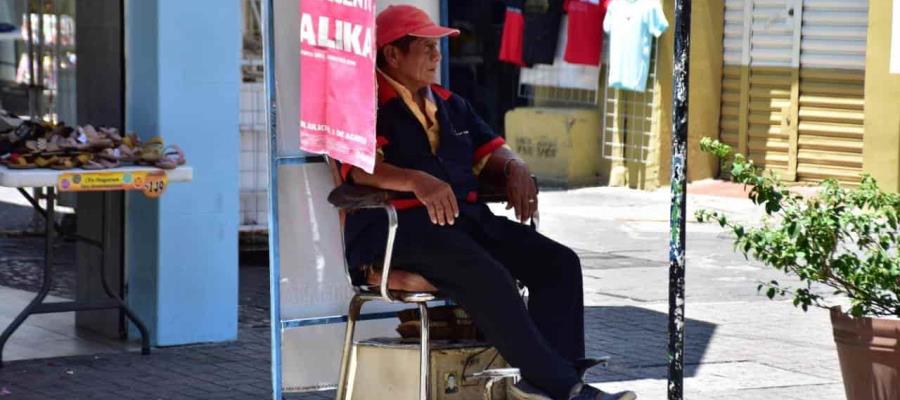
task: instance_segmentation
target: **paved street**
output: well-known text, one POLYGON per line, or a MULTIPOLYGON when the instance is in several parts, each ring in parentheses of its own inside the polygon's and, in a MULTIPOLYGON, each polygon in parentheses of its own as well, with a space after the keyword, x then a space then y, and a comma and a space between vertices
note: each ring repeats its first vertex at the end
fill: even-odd
MULTIPOLYGON (((793 307, 789 300, 771 301, 756 292, 757 282, 773 280, 788 282, 783 276, 732 252, 730 237, 717 226, 693 223, 693 209, 704 208, 727 212, 742 221, 758 221, 762 214, 744 197, 690 195, 688 202, 690 221, 687 230, 686 370, 685 399, 758 399, 762 398, 835 400, 845 398, 827 311, 815 309, 806 313, 793 307)), ((611 390, 631 389, 636 391, 641 399, 666 399, 666 322, 668 307, 668 274, 669 194, 666 190, 651 193, 612 188, 592 188, 565 192, 545 192, 541 198, 541 231, 579 251, 584 267, 589 350, 614 356, 609 372, 591 375, 599 387, 611 390)), ((691 192, 707 192, 736 195, 736 186, 712 182, 695 184, 691 192)))
MULTIPOLYGON (((685 399, 754 399, 765 398, 835 400, 844 398, 836 356, 826 311, 816 309, 804 314, 786 300, 772 301, 756 293, 756 283, 784 277, 733 253, 728 235, 713 225, 688 224, 687 279, 687 325, 685 399)), ((618 188, 592 188, 572 191, 543 191, 540 199, 542 232, 574 248, 581 257, 585 273, 586 317, 589 353, 612 355, 610 370, 591 372, 590 381, 607 390, 633 389, 642 400, 666 399, 666 329, 668 266, 668 191, 646 193, 618 188)), ((237 342, 158 349, 148 358, 132 352, 10 362, 0 372, 0 399, 270 399, 267 267, 250 259, 241 265, 240 336, 237 342)), ((745 198, 691 195, 688 206, 724 210, 748 222, 761 215, 745 198)), ((40 257, 40 247, 35 245, 34 254, 22 254, 15 267, 0 263, 0 284, 33 291, 38 280, 27 268, 40 257)), ((691 188, 695 192, 734 194, 734 187, 706 182, 691 188)), ((327 399, 332 392, 289 395, 291 399, 327 399)), ((71 294, 71 283, 62 282, 52 293, 64 297, 71 294)), ((29 240, 14 235, 0 238, 0 247, 12 246, 10 241, 29 240)), ((73 258, 71 246, 62 245, 60 251, 69 251, 66 261, 73 258)))

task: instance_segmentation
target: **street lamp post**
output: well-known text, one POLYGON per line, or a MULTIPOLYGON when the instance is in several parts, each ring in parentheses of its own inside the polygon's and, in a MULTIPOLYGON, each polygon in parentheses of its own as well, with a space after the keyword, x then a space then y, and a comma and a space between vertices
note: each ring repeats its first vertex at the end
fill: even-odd
POLYGON ((680 400, 683 396, 685 313, 685 238, 687 149, 690 29, 691 0, 675 0, 675 37, 673 86, 671 197, 670 228, 670 249, 669 253, 670 269, 669 277, 668 370, 668 400, 680 400))

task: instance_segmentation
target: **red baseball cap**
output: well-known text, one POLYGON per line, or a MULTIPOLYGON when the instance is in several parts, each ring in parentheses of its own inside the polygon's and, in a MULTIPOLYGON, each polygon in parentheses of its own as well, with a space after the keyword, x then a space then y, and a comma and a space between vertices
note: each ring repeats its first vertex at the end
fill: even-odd
POLYGON ((459 36, 460 30, 444 27, 436 24, 431 20, 427 13, 416 7, 408 5, 391 5, 377 15, 376 22, 376 44, 379 49, 385 45, 409 35, 414 37, 431 38, 440 38, 448 36, 459 36))

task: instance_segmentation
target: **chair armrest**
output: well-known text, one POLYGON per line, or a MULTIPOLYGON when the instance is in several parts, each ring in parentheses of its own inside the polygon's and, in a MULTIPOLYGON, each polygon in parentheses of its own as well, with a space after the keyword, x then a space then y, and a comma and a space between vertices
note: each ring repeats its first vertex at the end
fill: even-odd
POLYGON ((334 189, 330 193, 327 200, 334 206, 340 209, 380 208, 389 204, 390 200, 399 197, 400 193, 398 192, 367 186, 354 184, 345 182, 334 189))
MULTIPOLYGON (((334 206, 341 209, 379 208, 389 204, 392 199, 401 198, 401 193, 399 192, 367 186, 354 184, 345 182, 332 190, 328 197, 328 201, 334 206)), ((486 203, 507 202, 507 197, 505 185, 500 185, 484 182, 480 182, 478 193, 478 199, 486 203)), ((537 189, 537 177, 531 176, 535 183, 537 189)))
MULTIPOLYGON (((478 199, 486 203, 506 202, 508 200, 506 191, 505 182, 502 186, 495 183, 481 181, 479 182, 478 199)), ((532 174, 532 179, 535 185, 536 190, 538 190, 538 183, 536 177, 532 174)))
POLYGON ((335 207, 343 210, 383 208, 387 214, 388 222, 388 234, 384 259, 382 267, 382 274, 379 280, 379 291, 382 298, 388 302, 398 301, 392 297, 388 286, 394 240, 399 222, 395 207, 390 204, 390 200, 398 197, 398 192, 344 182, 330 192, 327 199, 335 207))
POLYGON ((499 186, 491 184, 485 183, 481 183, 478 192, 478 199, 486 203, 490 203, 507 202, 507 195, 505 186, 499 186))

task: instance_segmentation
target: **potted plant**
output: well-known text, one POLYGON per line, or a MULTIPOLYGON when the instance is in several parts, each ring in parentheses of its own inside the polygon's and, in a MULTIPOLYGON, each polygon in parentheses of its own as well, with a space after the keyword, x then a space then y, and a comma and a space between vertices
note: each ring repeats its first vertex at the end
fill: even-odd
POLYGON ((775 281, 760 284, 758 290, 765 290, 768 297, 791 296, 794 304, 805 311, 811 306, 829 308, 846 393, 849 400, 900 400, 900 234, 900 195, 881 191, 872 177, 864 174, 858 187, 850 189, 842 188, 833 180, 824 180, 817 195, 805 197, 787 190, 773 173, 766 174, 741 154, 734 154, 729 146, 705 137, 701 142, 701 149, 717 156, 730 173, 731 179, 750 188, 749 198, 756 204, 765 208, 766 216, 760 225, 749 226, 734 222, 722 213, 700 210, 695 215, 699 222, 715 222, 733 234, 735 250, 800 280, 800 287, 788 287, 775 281), (849 309, 842 312, 839 306, 830 306, 821 294, 821 288, 830 288, 835 295, 845 296, 849 302, 849 309))

